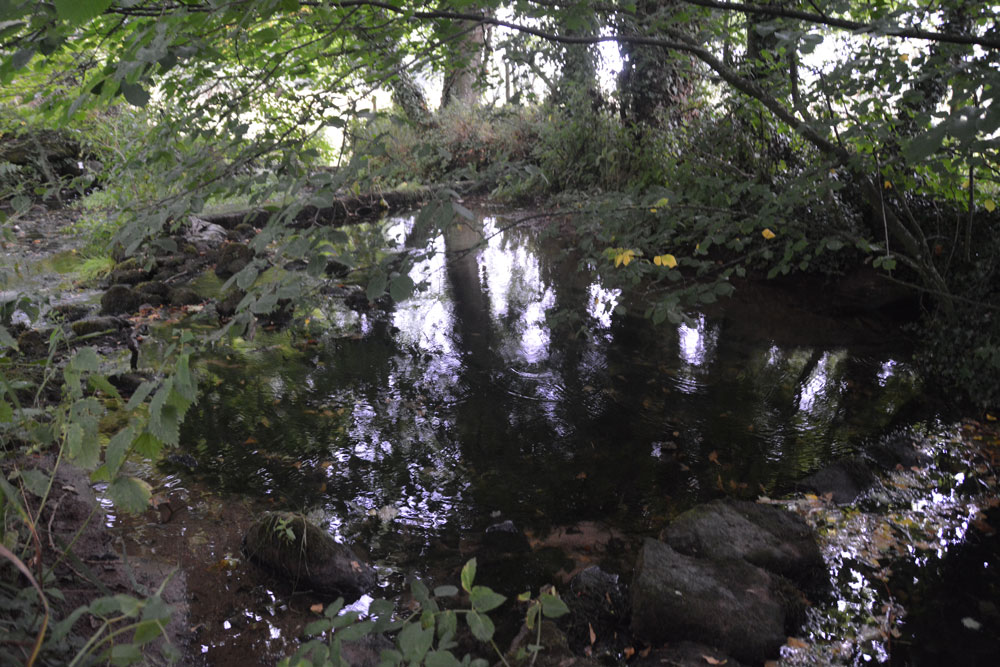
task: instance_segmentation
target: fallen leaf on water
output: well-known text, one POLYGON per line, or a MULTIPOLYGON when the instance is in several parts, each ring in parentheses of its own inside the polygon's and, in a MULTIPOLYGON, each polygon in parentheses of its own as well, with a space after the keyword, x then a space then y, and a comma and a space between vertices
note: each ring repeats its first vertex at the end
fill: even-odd
POLYGON ((709 453, 708 458, 708 460, 716 464, 717 465, 721 465, 718 459, 718 455, 717 451, 713 451, 709 453))
POLYGON ((626 660, 632 657, 635 653, 635 649, 632 647, 626 647, 623 649, 623 653, 626 659, 626 660))
POLYGON ((323 612, 324 607, 322 603, 318 603, 310 606, 310 611, 311 611, 318 614, 323 612))
POLYGON ((585 472, 581 472, 575 476, 575 479, 582 480, 586 479, 587 477, 587 473, 585 472))
POLYGON ((802 649, 808 648, 809 644, 800 639, 793 637, 788 637, 787 641, 787 645, 793 648, 797 648, 802 649))
POLYGON ((593 628, 591 623, 588 622, 589 636, 590 640, 590 644, 593 645, 596 641, 596 634, 593 628))
POLYGON ((725 665, 728 661, 727 659, 719 660, 707 655, 702 654, 702 658, 710 665, 725 665))

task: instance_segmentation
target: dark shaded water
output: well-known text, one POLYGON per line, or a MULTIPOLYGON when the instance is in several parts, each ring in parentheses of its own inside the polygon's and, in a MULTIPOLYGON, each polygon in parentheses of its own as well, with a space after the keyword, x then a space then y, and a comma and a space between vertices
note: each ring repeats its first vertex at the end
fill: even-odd
MULTIPOLYGON (((508 519, 532 535, 589 520, 632 535, 657 531, 670 516, 696 502, 723 494, 749 497, 786 491, 792 482, 882 433, 917 390, 907 365, 884 346, 779 345, 721 310, 695 316, 690 324, 657 326, 615 313, 618 298, 527 231, 495 232, 505 222, 485 216, 479 225, 464 225, 426 242, 440 251, 410 273, 427 288, 388 314, 317 310, 311 323, 318 337, 298 342, 285 334, 257 336, 258 351, 235 349, 204 364, 203 398, 186 420, 183 441, 199 462, 198 475, 214 486, 234 493, 273 498, 276 506, 305 510, 346 538, 367 544, 385 574, 412 570, 434 544, 474 540, 490 525, 508 519)), ((387 225, 386 237, 400 246, 414 244, 412 219, 398 219, 387 225)))

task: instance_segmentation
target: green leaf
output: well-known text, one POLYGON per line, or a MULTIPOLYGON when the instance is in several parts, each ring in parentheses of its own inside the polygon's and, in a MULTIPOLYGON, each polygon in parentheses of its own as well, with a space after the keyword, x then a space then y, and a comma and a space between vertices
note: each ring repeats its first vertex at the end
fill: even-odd
POLYGON ((156 459, 162 450, 163 446, 163 442, 151 433, 145 431, 137 436, 133 444, 133 448, 136 453, 150 459, 156 459))
POLYGON ((125 99, 132 105, 136 107, 143 108, 147 105, 150 99, 149 93, 140 85, 126 82, 120 83, 120 89, 125 99))
POLYGON ((345 601, 343 597, 339 597, 332 603, 328 605, 324 611, 324 615, 327 619, 337 617, 344 605, 345 601))
POLYGON ((54 0, 55 7, 59 18, 75 26, 81 25, 102 14, 111 5, 112 0, 54 0))
POLYGON ((119 476, 108 486, 108 494, 115 506, 129 513, 139 513, 145 510, 148 506, 151 495, 151 488, 148 483, 133 477, 119 476))
POLYGON ((146 599, 144 604, 141 618, 145 621, 154 620, 167 622, 172 614, 172 609, 161 596, 158 594, 146 599))
POLYGON ((414 288, 414 284, 411 278, 407 275, 400 275, 393 278, 389 284, 389 293, 394 302, 399 302, 404 300, 411 296, 414 288))
POLYGON ((5 400, 0 399, 0 423, 8 423, 13 421, 13 409, 11 405, 5 400))
POLYGON ((113 665, 132 665, 142 660, 142 654, 138 645, 132 644, 118 644, 111 648, 110 655, 110 660, 113 665))
POLYGON ((374 622, 366 620, 352 624, 340 630, 336 634, 336 638, 345 642, 358 640, 368 635, 374 627, 374 622))
POLYGON ((492 621, 489 617, 474 610, 470 610, 466 615, 466 620, 472 634, 481 641, 485 642, 490 640, 494 635, 495 627, 492 621))
POLYGON ((425 667, 459 667, 461 664, 450 651, 435 650, 429 652, 426 656, 424 663, 425 667))
POLYGON ((467 208, 460 204, 456 201, 452 201, 452 208, 454 212, 470 221, 475 221, 475 217, 473 213, 467 208))
POLYGON ((125 457, 128 453, 128 449, 135 437, 135 428, 130 426, 121 430, 114 434, 108 443, 108 447, 104 451, 104 465, 107 466, 108 472, 112 476, 118 473, 118 470, 125 461, 125 457))
POLYGON ((161 636, 163 629, 159 621, 153 620, 148 620, 139 623, 136 627, 132 640, 135 644, 140 645, 145 644, 161 636))
POLYGON ((303 632, 306 636, 315 636, 323 634, 330 631, 333 626, 329 618, 320 618, 309 623, 304 627, 303 632))
POLYGON ((96 372, 99 368, 100 359, 95 349, 91 347, 85 347, 77 351, 69 365, 75 370, 79 372, 96 372))
POLYGON ((17 349, 17 345, 16 341, 10 334, 6 328, 0 325, 0 345, 1 345, 15 349, 17 349))
POLYGON ((449 638, 454 637, 457 632, 457 614, 452 610, 447 610, 440 614, 437 621, 437 632, 439 639, 449 638))
POLYGON ((46 473, 39 469, 35 468, 33 469, 22 469, 20 472, 20 477, 28 491, 39 497, 44 497, 49 486, 50 478, 46 473))
POLYGON ((484 586, 474 586, 470 594, 470 600, 473 608, 481 612, 488 612, 500 606, 507 599, 503 595, 496 593, 488 587, 484 586))
POLYGON ((192 376, 189 365, 190 354, 183 354, 178 358, 175 369, 173 387, 183 398, 190 402, 194 402, 197 397, 197 391, 196 384, 192 376))
POLYGON ((464 590, 471 593, 476 573, 476 566, 477 568, 476 558, 472 558, 463 566, 461 573, 461 585, 464 590))
POLYGON ((525 625, 530 630, 534 629, 541 612, 541 608, 540 604, 533 603, 529 607, 526 614, 525 625))
POLYGON ((402 652, 404 659, 418 665, 433 643, 434 631, 432 628, 423 628, 417 624, 412 623, 403 628, 397 637, 397 644, 402 652))
POLYGON ((128 412, 134 410, 142 404, 156 386, 156 382, 147 380, 142 382, 130 398, 125 408, 128 412))
POLYGON ((570 612, 567 605, 558 597, 549 593, 544 593, 539 596, 544 616, 548 618, 557 618, 570 612))
POLYGON ((451 597, 455 595, 459 592, 458 588, 452 585, 444 585, 434 588, 434 597, 451 597))
POLYGON ((369 301, 373 301, 384 293, 388 282, 386 276, 380 272, 376 272, 370 279, 366 291, 366 295, 369 301))

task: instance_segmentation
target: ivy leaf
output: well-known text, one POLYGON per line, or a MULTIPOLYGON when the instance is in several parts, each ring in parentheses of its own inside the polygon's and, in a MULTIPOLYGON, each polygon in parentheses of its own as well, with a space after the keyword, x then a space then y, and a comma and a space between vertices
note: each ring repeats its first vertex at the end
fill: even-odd
POLYGON ((113 0, 54 0, 55 7, 59 18, 75 26, 82 25, 104 12, 111 4, 113 0))

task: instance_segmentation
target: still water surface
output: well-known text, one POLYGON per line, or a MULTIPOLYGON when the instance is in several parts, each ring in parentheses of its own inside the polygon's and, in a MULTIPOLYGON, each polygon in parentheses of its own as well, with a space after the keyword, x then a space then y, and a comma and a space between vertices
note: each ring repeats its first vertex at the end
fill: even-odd
MULTIPOLYGON (((206 362, 202 399, 186 420, 182 440, 199 463, 196 476, 214 487, 305 512, 344 539, 365 545, 391 590, 404 574, 451 571, 475 550, 474 544, 489 526, 508 519, 534 539, 558 527, 600 525, 624 535, 654 534, 671 516, 697 502, 725 494, 749 498, 788 491, 795 480, 881 436, 919 389, 901 354, 884 345, 849 346, 809 342, 809 336, 771 336, 775 322, 748 323, 747 308, 735 316, 725 308, 694 314, 688 324, 655 326, 616 311, 621 294, 602 285, 533 230, 510 229, 510 219, 486 215, 434 237, 421 238, 412 217, 390 218, 383 227, 386 245, 401 250, 426 247, 437 251, 416 263, 410 275, 423 289, 387 313, 373 310, 360 314, 338 307, 315 313, 325 333, 309 341, 292 341, 286 334, 258 335, 256 351, 236 347, 206 362)), ((540 583, 556 569, 572 570, 573 562, 519 563, 511 590, 540 583)), ((797 328, 792 320, 779 324, 785 331, 797 328)))

